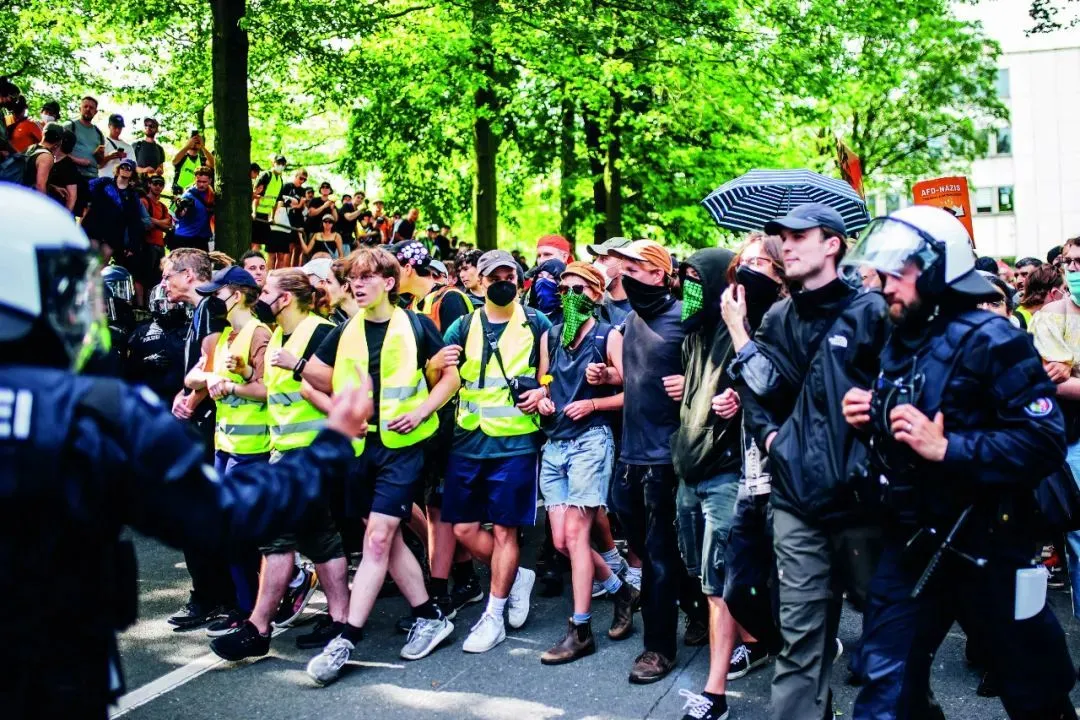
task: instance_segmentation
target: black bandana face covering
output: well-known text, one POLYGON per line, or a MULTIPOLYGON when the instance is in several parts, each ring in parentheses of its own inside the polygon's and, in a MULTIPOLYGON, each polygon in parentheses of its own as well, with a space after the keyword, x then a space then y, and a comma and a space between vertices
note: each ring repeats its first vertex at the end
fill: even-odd
POLYGON ((747 308, 747 320, 752 330, 756 330, 766 312, 779 297, 781 285, 768 276, 747 266, 739 266, 736 271, 736 281, 744 288, 747 308))
POLYGON ((623 287, 632 308, 641 316, 647 318, 653 317, 662 311, 667 304, 670 297, 669 289, 665 286, 655 286, 647 285, 627 275, 623 275, 623 287))

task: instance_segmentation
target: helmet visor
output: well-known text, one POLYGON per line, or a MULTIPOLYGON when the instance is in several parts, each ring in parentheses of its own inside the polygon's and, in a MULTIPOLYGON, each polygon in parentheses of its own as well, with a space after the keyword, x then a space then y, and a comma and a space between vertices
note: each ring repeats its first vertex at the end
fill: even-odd
POLYGON ((76 370, 81 369, 97 349, 107 352, 111 344, 104 308, 104 296, 100 273, 101 267, 98 261, 82 251, 62 250, 39 253, 39 271, 43 292, 43 314, 64 347, 76 370))
POLYGON ((121 300, 130 304, 134 297, 134 283, 130 276, 126 276, 107 279, 103 282, 112 298, 121 300))
POLYGON ((913 226, 901 221, 886 217, 873 220, 864 231, 853 249, 846 254, 841 264, 849 266, 869 266, 880 272, 898 277, 908 265, 913 265, 923 271, 938 255, 933 246, 922 232, 913 226))

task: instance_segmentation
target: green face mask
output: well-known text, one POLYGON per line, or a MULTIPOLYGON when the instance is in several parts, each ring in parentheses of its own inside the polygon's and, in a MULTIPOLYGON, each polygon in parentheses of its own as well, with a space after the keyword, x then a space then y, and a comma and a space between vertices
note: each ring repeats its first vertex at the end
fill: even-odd
POLYGON ((681 320, 685 321, 697 313, 702 309, 704 304, 703 287, 699 281, 689 277, 683 279, 682 287, 683 295, 681 320))
POLYGON ((583 293, 568 292, 561 296, 561 304, 563 311, 563 320, 562 345, 568 348, 573 342, 579 330, 593 315, 596 308, 596 303, 583 293))
POLYGON ((1069 288, 1072 300, 1075 304, 1080 305, 1080 271, 1066 271, 1066 281, 1069 288))

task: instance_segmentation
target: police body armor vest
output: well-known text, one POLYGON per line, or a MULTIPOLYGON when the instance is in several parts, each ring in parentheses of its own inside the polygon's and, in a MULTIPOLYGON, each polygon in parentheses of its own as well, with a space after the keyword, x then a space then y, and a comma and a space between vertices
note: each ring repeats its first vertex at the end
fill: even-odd
MULTIPOLYGON (((237 455, 252 455, 270 452, 269 418, 265 401, 253 400, 235 395, 228 395, 216 400, 216 416, 215 449, 237 455)), ((252 339, 257 328, 269 329, 253 318, 237 334, 232 344, 228 340, 233 328, 228 327, 222 332, 215 349, 213 363, 214 373, 240 385, 245 381, 240 375, 225 370, 225 360, 232 355, 242 356, 249 366, 252 339)))
MULTIPOLYGON (((264 372, 264 381, 267 392, 267 407, 271 448, 280 452, 306 447, 311 444, 326 424, 326 416, 301 395, 301 381, 295 379, 292 369, 285 369, 266 364, 264 372)), ((331 325, 328 321, 310 313, 294 330, 284 348, 297 358, 302 357, 316 329, 321 325, 331 325)), ((275 351, 282 348, 283 330, 279 327, 273 332, 266 351, 267 358, 275 351)))
POLYGON ((516 377, 536 375, 536 367, 530 363, 536 339, 533 327, 520 303, 515 303, 513 314, 498 341, 498 346, 505 372, 489 349, 481 313, 485 312, 483 308, 472 313, 460 370, 461 382, 457 420, 458 426, 467 431, 480 430, 490 437, 507 437, 523 435, 535 432, 539 429, 535 416, 522 413, 515 405, 510 390, 508 380, 516 377))
MULTIPOLYGON (((380 353, 380 389, 378 401, 379 427, 368 432, 379 432, 382 444, 390 449, 410 447, 434 435, 438 428, 437 414, 433 413, 409 433, 401 434, 387 429, 389 421, 415 410, 423 404, 429 395, 426 379, 422 368, 417 365, 418 341, 412 320, 407 311, 394 307, 380 353)), ((359 380, 357 369, 368 372, 369 362, 368 348, 364 327, 365 312, 362 308, 358 314, 350 319, 341 334, 333 368, 332 381, 333 392, 338 393, 357 384, 359 380)), ((365 444, 364 438, 358 438, 352 442, 357 455, 362 454, 365 444)))
POLYGON ((949 413, 942 407, 946 391, 957 366, 964 356, 965 345, 976 330, 997 316, 982 310, 968 310, 950 319, 943 329, 918 347, 913 353, 907 349, 897 357, 892 344, 887 344, 882 357, 881 370, 873 389, 874 396, 871 407, 872 438, 871 453, 877 471, 885 480, 878 479, 884 503, 902 524, 920 525, 920 509, 925 506, 927 493, 919 491, 924 482, 936 483, 935 473, 928 473, 927 463, 907 446, 895 440, 889 427, 889 413, 898 405, 911 404, 932 420, 939 411, 949 413))

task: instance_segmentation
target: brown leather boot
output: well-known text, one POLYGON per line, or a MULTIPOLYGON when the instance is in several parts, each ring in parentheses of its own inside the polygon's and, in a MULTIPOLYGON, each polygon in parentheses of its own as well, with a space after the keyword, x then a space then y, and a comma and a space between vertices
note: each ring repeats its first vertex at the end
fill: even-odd
POLYGON ((565 637, 550 649, 541 655, 541 663, 547 665, 555 665, 568 663, 595 653, 596 647, 590 624, 576 625, 571 620, 565 637))
POLYGON ((640 592, 627 583, 623 583, 619 590, 612 595, 614 610, 612 624, 607 634, 611 640, 622 640, 630 636, 633 630, 633 614, 638 609, 640 602, 640 592))
POLYGON ((633 684, 647 684, 659 681, 672 671, 675 663, 656 651, 645 651, 636 659, 629 676, 629 682, 633 684))

